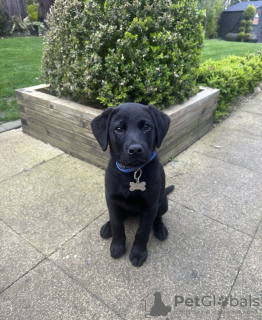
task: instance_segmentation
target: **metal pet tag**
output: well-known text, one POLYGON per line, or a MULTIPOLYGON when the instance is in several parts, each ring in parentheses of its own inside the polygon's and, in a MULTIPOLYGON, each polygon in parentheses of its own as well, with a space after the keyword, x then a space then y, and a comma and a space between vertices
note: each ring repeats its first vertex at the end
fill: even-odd
POLYGON ((147 190, 146 189, 146 182, 139 182, 139 180, 142 174, 142 171, 139 167, 139 169, 135 171, 134 176, 134 180, 135 178, 136 182, 131 182, 129 183, 130 187, 129 190, 132 191, 138 190, 143 191, 147 190), (137 175, 137 174, 139 174, 138 178, 137 175))

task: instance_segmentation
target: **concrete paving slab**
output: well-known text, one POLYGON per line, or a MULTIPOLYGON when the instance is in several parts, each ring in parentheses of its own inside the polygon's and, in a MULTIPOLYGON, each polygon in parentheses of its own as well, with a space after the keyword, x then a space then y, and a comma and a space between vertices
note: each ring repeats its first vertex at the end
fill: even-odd
POLYGON ((64 153, 62 151, 52 147, 49 145, 39 141, 25 134, 19 129, 5 132, 0 134, 0 151, 1 149, 0 158, 0 182, 8 179, 11 177, 51 159, 60 155, 64 153))
POLYGON ((77 284, 49 261, 45 261, 40 265, 20 279, 10 288, 0 295, 0 311, 1 319, 10 320, 18 319, 21 320, 46 320, 57 319, 70 320, 75 319, 79 320, 84 319, 118 320, 122 319, 95 298, 91 296, 87 291, 77 284))
POLYGON ((0 283, 0 293, 3 291, 25 273, 38 264, 44 257, 41 253, 40 253, 21 237, 18 235, 1 221, 0 222, 0 283))
POLYGON ((262 240, 262 222, 261 222, 255 235, 255 238, 258 239, 262 240))
POLYGON ((220 222, 250 235, 253 237, 262 217, 262 200, 261 196, 262 184, 261 174, 205 155, 200 154, 189 149, 177 158, 179 162, 174 165, 168 164, 165 168, 167 176, 167 184, 175 183, 176 188, 175 192, 170 195, 171 199, 196 211, 204 214, 220 222))
POLYGON ((258 100, 262 101, 262 92, 258 93, 251 99, 254 100, 258 100))
MULTIPOLYGON (((0 133, 11 130, 16 129, 21 127, 21 120, 19 120, 21 119, 9 122, 4 123, 0 123, 0 133)), ((1 112, 0 115, 1 117, 1 112)))
POLYGON ((228 130, 225 125, 221 124, 221 125, 212 130, 209 134, 205 136, 191 147, 191 150, 214 157, 221 160, 262 173, 262 138, 257 137, 238 131, 232 130, 228 130))
POLYGON ((89 224, 106 210, 106 206, 104 198, 104 171, 87 163, 67 155, 63 155, 39 166, 30 171, 25 172, 1 184, 0 202, 2 205, 0 209, 0 218, 32 244, 45 255, 49 254, 89 224))
POLYGON ((251 237, 228 227, 209 218, 171 202, 169 212, 165 215, 164 220, 169 230, 169 238, 165 241, 161 242, 151 235, 148 247, 148 259, 142 267, 138 268, 132 266, 129 260, 129 254, 138 224, 136 219, 126 220, 127 252, 119 259, 115 260, 110 257, 109 249, 111 240, 100 239, 99 231, 101 226, 108 218, 107 213, 100 217, 84 230, 68 242, 50 257, 51 260, 74 279, 125 319, 143 319, 152 306, 155 291, 161 292, 164 303, 172 307, 167 317, 160 317, 160 319, 183 319, 218 319, 220 305, 208 309, 204 306, 198 307, 193 307, 189 310, 185 305, 175 308, 174 303, 175 295, 181 295, 185 297, 190 297, 219 294, 228 294, 236 276, 237 271, 250 244, 251 237), (145 300, 147 304, 145 310, 145 300))
POLYGON ((262 115, 262 96, 260 95, 259 97, 251 100, 244 104, 242 108, 241 107, 241 111, 244 111, 253 113, 262 115))
POLYGON ((253 135, 257 137, 261 137, 262 135, 262 115, 256 114, 255 117, 253 113, 246 112, 241 109, 235 113, 233 113, 230 117, 225 120, 225 124, 228 129, 231 129, 247 133, 248 134, 253 135))
POLYGON ((261 268, 262 254, 262 240, 254 240, 237 278, 232 290, 231 295, 229 298, 227 306, 223 310, 221 319, 225 320, 252 319, 256 320, 258 319, 262 319, 262 272, 261 268))
POLYGON ((163 218, 169 230, 169 238, 162 243, 150 235, 148 259, 141 268, 132 267, 128 257, 138 225, 138 220, 126 220, 127 253, 118 260, 111 259, 109 249, 111 241, 101 239, 99 233, 101 225, 108 219, 104 197, 104 171, 79 160, 70 157, 55 149, 16 130, 0 134, 0 204, 0 319, 119 319, 126 320, 155 318, 152 307, 162 300, 165 309, 157 319, 162 320, 173 319, 220 320, 222 299, 230 294, 237 296, 250 294, 261 299, 260 309, 234 309, 224 306, 221 319, 262 319, 261 264, 262 225, 261 166, 262 115, 259 108, 262 98, 262 94, 235 113, 199 142, 177 157, 178 163, 166 165, 167 184, 176 184, 176 192, 170 195, 170 210, 163 218), (177 296, 185 300, 176 306, 177 296), (44 261, 41 253, 48 256, 44 261), (191 306, 185 304, 187 298, 191 306), (210 306, 203 305, 210 302, 210 306))

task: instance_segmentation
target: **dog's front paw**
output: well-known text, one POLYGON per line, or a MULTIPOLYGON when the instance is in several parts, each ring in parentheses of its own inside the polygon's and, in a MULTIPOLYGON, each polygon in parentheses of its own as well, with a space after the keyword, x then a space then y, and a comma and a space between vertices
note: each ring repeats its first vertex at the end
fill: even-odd
POLYGON ((123 255, 125 252, 125 241, 121 241, 115 242, 117 241, 113 241, 112 240, 110 249, 111 255, 112 257, 116 259, 123 255))
POLYGON ((100 232, 101 237, 107 239, 111 237, 112 237, 112 233, 110 221, 107 222, 101 227, 100 232))
POLYGON ((129 258, 132 264, 137 267, 142 266, 142 264, 146 261, 147 257, 147 249, 143 249, 143 250, 136 248, 133 247, 130 253, 129 258))

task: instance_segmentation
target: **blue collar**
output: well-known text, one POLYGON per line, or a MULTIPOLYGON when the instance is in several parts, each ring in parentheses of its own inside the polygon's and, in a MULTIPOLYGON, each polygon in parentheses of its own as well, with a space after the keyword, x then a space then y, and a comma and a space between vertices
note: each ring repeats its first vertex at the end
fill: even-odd
POLYGON ((155 150, 154 152, 149 161, 149 162, 146 163, 146 164, 139 166, 141 167, 133 168, 123 168, 125 169, 120 168, 119 164, 116 160, 116 165, 119 170, 124 173, 128 173, 133 172, 137 170, 142 168, 154 159, 156 155, 156 154, 155 150))

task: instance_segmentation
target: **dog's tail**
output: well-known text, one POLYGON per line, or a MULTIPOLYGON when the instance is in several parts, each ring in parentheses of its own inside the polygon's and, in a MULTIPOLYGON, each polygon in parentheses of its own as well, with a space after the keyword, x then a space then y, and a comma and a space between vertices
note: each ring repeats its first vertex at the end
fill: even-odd
POLYGON ((166 188, 165 189, 165 194, 166 196, 172 192, 173 192, 175 188, 174 185, 172 185, 166 188))

